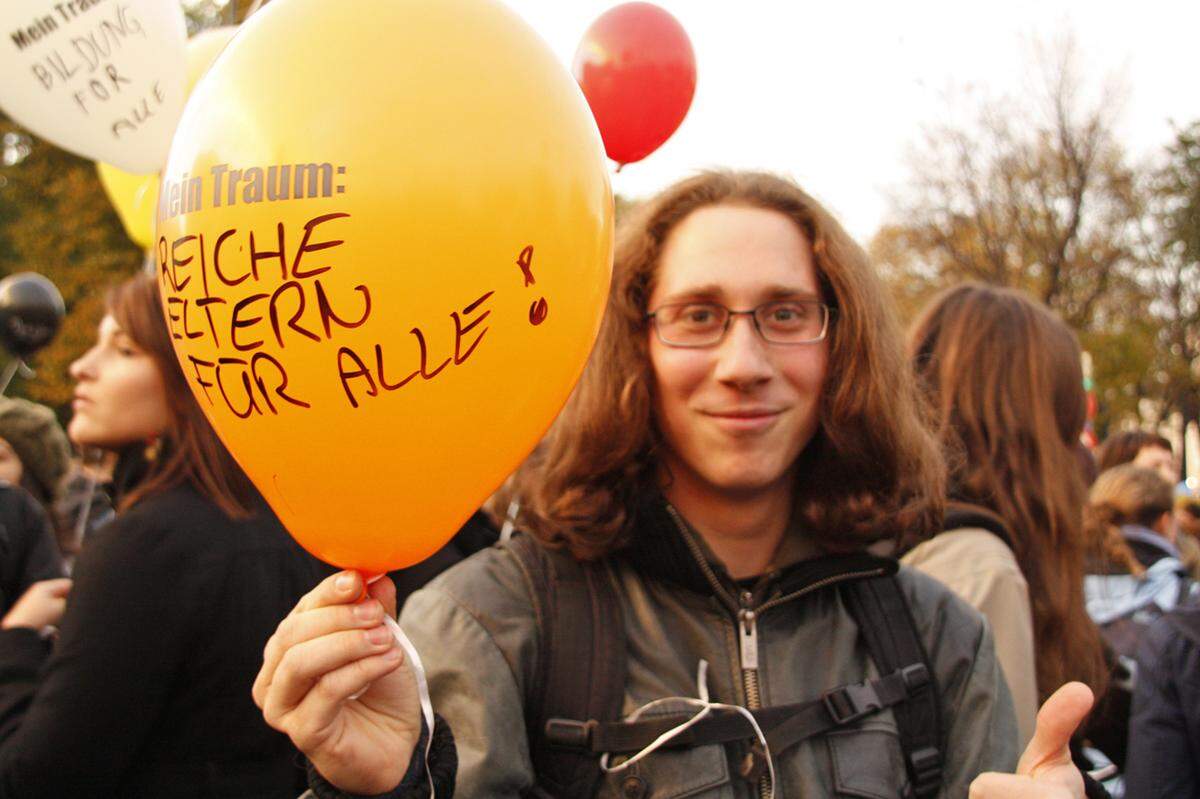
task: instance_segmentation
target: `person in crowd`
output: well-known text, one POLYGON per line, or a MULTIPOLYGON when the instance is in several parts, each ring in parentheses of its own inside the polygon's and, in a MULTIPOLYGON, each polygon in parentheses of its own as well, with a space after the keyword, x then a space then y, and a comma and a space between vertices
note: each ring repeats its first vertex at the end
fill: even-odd
POLYGON ((1138 466, 1158 472, 1162 478, 1173 486, 1179 480, 1177 463, 1171 443, 1163 436, 1139 430, 1113 434, 1105 440, 1098 450, 1098 466, 1101 472, 1106 471, 1124 463, 1132 463, 1138 466))
POLYGON ((1200 603, 1193 598, 1185 605, 1153 623, 1140 643, 1136 658, 1137 679, 1133 694, 1127 765, 1125 775, 1126 795, 1134 799, 1200 799, 1200 603))
POLYGON ((205 420, 175 360, 153 278, 145 274, 120 285, 111 295, 95 346, 70 366, 77 384, 69 433, 76 444, 121 452, 116 473, 118 516, 84 550, 69 581, 36 584, 0 622, 0 797, 287 797, 293 799, 306 782, 289 740, 263 723, 249 696, 264 644, 279 619, 329 571, 297 546, 262 501, 205 420), (40 631, 53 623, 60 626, 56 642, 47 640, 40 631))
POLYGON ((1177 538, 1172 487, 1158 472, 1126 462, 1102 473, 1090 491, 1086 520, 1087 531, 1099 551, 1083 583, 1089 615, 1099 627, 1115 659, 1113 689, 1089 722, 1087 731, 1092 743, 1121 768, 1125 767, 1131 696, 1138 674, 1133 657, 1152 622, 1184 601, 1192 584, 1174 543, 1177 538))
MULTIPOLYGON (((1179 469, 1171 444, 1164 436, 1138 430, 1119 433, 1110 436, 1101 446, 1099 452, 1099 465, 1102 472, 1124 463, 1130 463, 1155 471, 1173 487, 1179 482, 1179 469)), ((1200 580, 1200 542, 1197 538, 1200 526, 1188 524, 1194 519, 1186 510, 1184 504, 1177 504, 1176 520, 1180 533, 1173 542, 1180 558, 1194 579, 1200 580)))
POLYGON ((55 521, 60 534, 60 546, 65 560, 71 565, 92 536, 112 521, 115 515, 111 487, 112 472, 116 464, 116 453, 89 447, 73 460, 61 487, 59 497, 53 509, 55 521))
POLYGON ((76 535, 76 517, 64 515, 64 504, 71 500, 77 473, 71 454, 71 444, 53 411, 44 405, 18 398, 0 397, 0 480, 23 488, 32 495, 48 519, 63 565, 68 568, 79 553, 79 542, 76 535))
MULTIPOLYGON (((678 183, 638 209, 620 228, 611 293, 597 344, 579 385, 540 451, 512 480, 521 531, 505 545, 477 553, 410 597, 400 619, 423 659, 433 706, 442 717, 432 732, 421 722, 414 670, 395 644, 373 639, 381 615, 394 609, 394 588, 376 581, 363 602, 361 577, 348 572, 330 578, 306 597, 271 637, 253 693, 268 722, 290 735, 313 763, 310 784, 319 797, 353 793, 419 796, 430 776, 439 797, 594 796, 965 796, 975 775, 1016 765, 1016 720, 983 618, 934 580, 863 552, 873 542, 932 534, 942 526, 943 467, 937 442, 926 425, 890 300, 864 254, 817 202, 791 182, 767 174, 712 172, 678 183), (874 633, 919 640, 930 665, 890 673, 912 676, 885 701, 870 676, 881 673, 874 633), (857 599, 893 585, 891 626, 880 628, 857 599), (593 692, 585 715, 555 716, 564 698, 543 680, 593 692), (911 713, 933 694, 938 708, 916 721, 911 713), (916 729, 926 742, 919 751, 908 746, 916 729), (562 626, 562 606, 580 609, 562 626), (772 726, 777 713, 799 722, 772 726)), ((1064 741, 1046 731, 1022 775, 990 775, 971 796, 1007 797, 1011 779, 1037 786, 1049 778, 1082 796, 1082 777, 1062 756, 1064 741)), ((1049 714, 1068 728, 1088 709, 1087 688, 1072 684, 1049 714)))
MULTIPOLYGON (((0 397, 0 614, 9 612, 17 600, 36 582, 63 578, 64 568, 56 528, 48 511, 56 497, 70 457, 70 445, 53 412, 47 407, 21 399, 0 397)), ((56 582, 43 587, 54 595, 51 601, 58 602, 65 592, 64 583, 56 582)))
POLYGON ((0 397, 0 480, 26 489, 43 507, 48 514, 59 496, 61 484, 68 470, 71 456, 70 444, 53 411, 46 406, 18 398, 0 397))
POLYGON ((1078 344, 1072 332, 1046 308, 1021 292, 971 283, 947 289, 929 304, 910 330, 909 350, 918 377, 927 394, 950 466, 947 530, 907 551, 901 561, 943 582, 986 615, 995 637, 997 654, 1015 701, 1022 741, 1031 739, 1037 706, 1066 681, 1078 679, 1102 695, 1107 672, 1100 635, 1085 611, 1082 586, 1086 547, 1082 516, 1086 493, 1076 450, 1086 411, 1078 344))
MULTIPOLYGON (((0 616, 13 611, 15 603, 35 585, 43 581, 56 581, 64 576, 64 567, 49 520, 36 500, 22 488, 11 484, 0 484, 0 616)), ((59 581, 44 586, 40 591, 49 590, 55 598, 65 595, 65 585, 59 581)), ((38 627, 49 625, 49 621, 38 627)))

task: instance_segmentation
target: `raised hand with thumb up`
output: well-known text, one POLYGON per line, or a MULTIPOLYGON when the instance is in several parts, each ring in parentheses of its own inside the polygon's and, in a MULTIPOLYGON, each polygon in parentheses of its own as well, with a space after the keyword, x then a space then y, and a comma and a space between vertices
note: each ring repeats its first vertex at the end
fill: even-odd
POLYGON ((1093 706, 1093 694, 1087 686, 1077 681, 1064 685, 1044 703, 1038 714, 1035 733, 1020 759, 1016 774, 984 773, 974 780, 970 788, 969 799, 1085 799, 1085 790, 1082 774, 1072 761, 1069 746, 1070 738, 1093 706))

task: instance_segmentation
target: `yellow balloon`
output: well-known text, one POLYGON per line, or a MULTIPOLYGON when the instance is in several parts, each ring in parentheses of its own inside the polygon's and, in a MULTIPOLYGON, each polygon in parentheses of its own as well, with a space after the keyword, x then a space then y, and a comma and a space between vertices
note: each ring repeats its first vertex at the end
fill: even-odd
POLYGON ((178 128, 164 179, 156 251, 165 311, 184 374, 220 436, 298 541, 333 565, 375 573, 412 564, 435 552, 537 443, 565 401, 584 365, 598 329, 611 272, 613 207, 603 146, 586 102, 571 76, 534 32, 502 4, 488 0, 275 0, 249 20, 194 92, 178 128))
POLYGON ((187 92, 189 97, 199 80, 203 76, 238 30, 237 26, 222 26, 201 31, 192 36, 187 43, 187 92))
MULTIPOLYGON (((144 249, 149 249, 154 239, 155 208, 158 200, 159 174, 138 175, 123 171, 109 164, 97 162, 97 170, 102 184, 121 220, 128 238, 144 249)), ((209 29, 198 33, 187 41, 187 92, 190 92, 237 30, 232 26, 209 29)))
POLYGON ((129 239, 144 249, 150 249, 154 235, 155 207, 157 203, 159 178, 158 174, 140 175, 125 172, 107 163, 97 162, 96 166, 101 183, 114 207, 129 239))

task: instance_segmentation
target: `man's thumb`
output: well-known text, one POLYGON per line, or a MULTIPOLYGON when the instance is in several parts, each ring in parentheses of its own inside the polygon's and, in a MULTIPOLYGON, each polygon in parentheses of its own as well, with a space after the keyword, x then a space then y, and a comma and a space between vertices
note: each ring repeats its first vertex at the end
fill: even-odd
POLYGON ((1049 765, 1063 765, 1070 762, 1069 743, 1071 737, 1092 707, 1094 699, 1092 691, 1081 682, 1070 682, 1058 689, 1043 705, 1038 713, 1035 734, 1020 759, 1017 772, 1021 775, 1031 775, 1041 767, 1049 765))

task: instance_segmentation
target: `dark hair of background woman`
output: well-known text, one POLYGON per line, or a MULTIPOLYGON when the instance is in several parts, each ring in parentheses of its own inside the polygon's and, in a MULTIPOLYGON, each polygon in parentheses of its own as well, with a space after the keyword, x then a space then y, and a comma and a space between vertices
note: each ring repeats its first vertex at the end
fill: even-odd
POLYGON ((1006 521, 1014 554, 1027 583, 1033 614, 1038 692, 1042 701, 1066 681, 1080 680, 1102 695, 1108 674, 1099 632, 1086 613, 1082 588, 1085 560, 1091 552, 1083 528, 1085 483, 1075 450, 1087 416, 1080 349, 1074 334, 1045 307, 1021 292, 970 283, 946 290, 931 302, 913 327, 909 343, 914 365, 933 406, 950 464, 950 497, 990 509, 1006 521))

